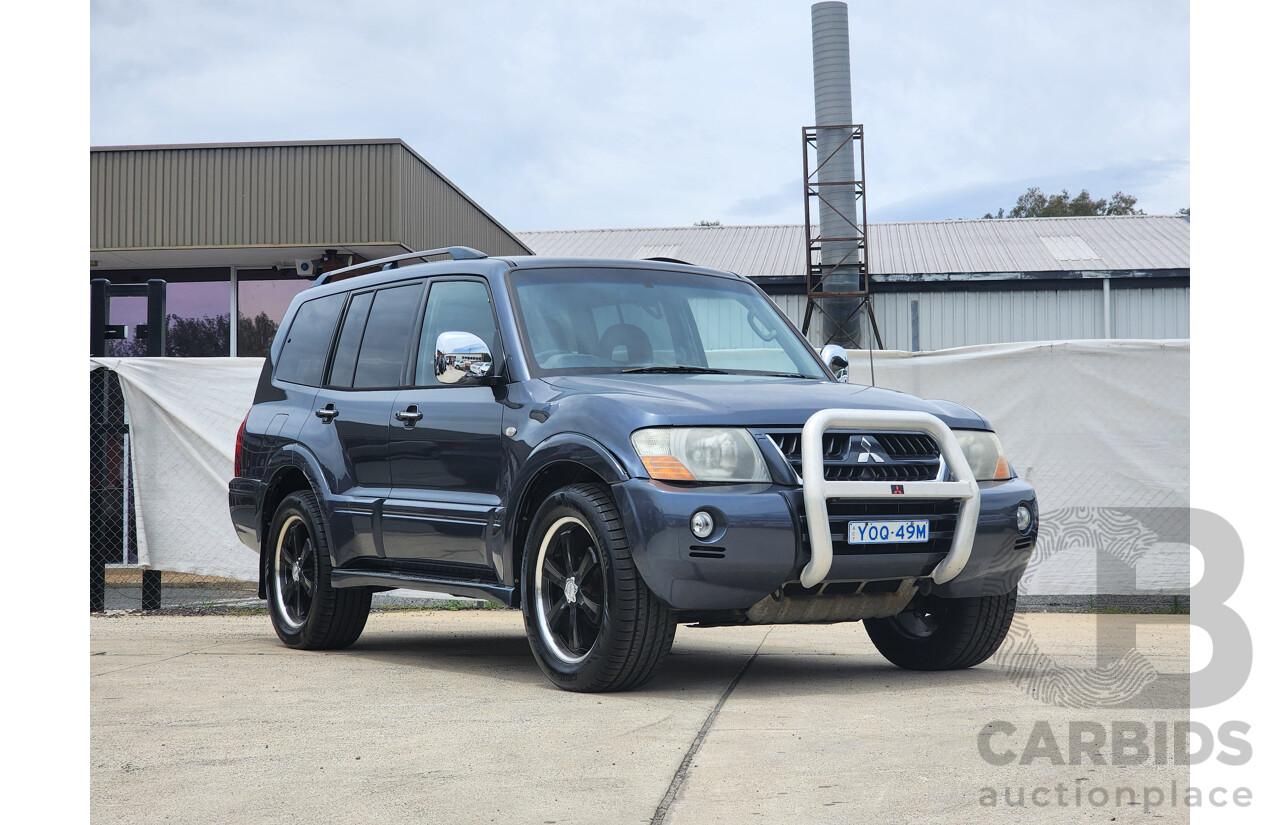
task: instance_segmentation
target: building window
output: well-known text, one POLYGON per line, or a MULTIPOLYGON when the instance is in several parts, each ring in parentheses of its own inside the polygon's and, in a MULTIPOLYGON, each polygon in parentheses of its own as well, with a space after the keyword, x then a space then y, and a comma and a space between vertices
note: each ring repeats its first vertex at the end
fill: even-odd
MULTIPOLYGON (((166 301, 167 327, 165 355, 171 357, 214 357, 231 355, 230 317, 231 297, 230 269, 93 272, 91 278, 105 277, 113 283, 144 284, 151 277, 166 281, 166 301)), ((265 357, 292 298, 312 284, 310 280, 295 277, 281 278, 279 273, 271 270, 237 271, 238 317, 236 356, 265 357)), ((147 303, 144 297, 111 298, 108 324, 126 325, 126 339, 107 341, 107 356, 144 356, 148 350, 145 328, 147 321, 147 303)))
MULTIPOLYGON (((165 355, 171 357, 194 357, 227 356, 230 349, 229 325, 230 289, 229 273, 210 274, 206 271, 182 272, 166 271, 159 275, 128 273, 94 273, 95 277, 107 277, 112 283, 145 283, 149 277, 159 277, 166 281, 166 303, 167 325, 165 355)), ((143 298, 112 298, 110 303, 108 324, 126 325, 126 339, 108 341, 106 351, 109 356, 140 356, 148 354, 147 336, 139 332, 147 324, 147 301, 143 298)))
POLYGON ((238 289, 238 304, 237 355, 243 357, 265 357, 268 353, 273 338, 292 299, 298 294, 311 285, 311 281, 299 277, 280 278, 275 273, 242 271, 237 273, 238 289))

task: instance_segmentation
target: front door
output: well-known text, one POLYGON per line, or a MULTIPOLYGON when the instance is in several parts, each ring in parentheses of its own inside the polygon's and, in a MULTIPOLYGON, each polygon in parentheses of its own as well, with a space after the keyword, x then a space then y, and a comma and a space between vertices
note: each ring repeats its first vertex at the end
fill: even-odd
POLYGON ((502 365, 495 316, 487 285, 480 279, 443 278, 431 282, 410 387, 401 391, 395 400, 388 447, 393 489, 383 508, 383 534, 387 557, 424 562, 441 574, 457 577, 491 577, 496 548, 489 545, 501 516, 502 442, 502 406, 496 399, 500 387, 444 385, 435 380, 435 342, 442 332, 471 332, 487 343, 498 371, 502 365))

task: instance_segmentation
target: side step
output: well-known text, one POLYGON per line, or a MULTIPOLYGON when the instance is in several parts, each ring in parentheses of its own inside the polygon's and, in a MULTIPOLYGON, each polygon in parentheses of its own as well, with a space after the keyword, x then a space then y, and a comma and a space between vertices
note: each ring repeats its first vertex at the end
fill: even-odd
POLYGON ((514 588, 501 585, 475 581, 463 581, 441 577, 400 571, 333 569, 331 573, 331 583, 334 588, 375 587, 388 587, 427 591, 436 591, 463 598, 474 598, 497 602, 512 607, 514 596, 514 588))

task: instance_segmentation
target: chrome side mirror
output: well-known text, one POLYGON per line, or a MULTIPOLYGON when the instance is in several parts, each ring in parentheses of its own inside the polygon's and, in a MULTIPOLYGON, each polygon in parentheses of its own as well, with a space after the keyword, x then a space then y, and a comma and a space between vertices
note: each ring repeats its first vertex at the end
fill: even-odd
POLYGON ((838 381, 844 382, 848 381, 848 358, 846 350, 841 346, 834 344, 828 344, 821 349, 820 357, 824 364, 835 374, 838 381))
POLYGON ((440 334, 437 339, 436 346, 434 372, 437 379, 441 384, 452 385, 463 383, 477 383, 489 375, 493 366, 493 360, 486 344, 477 336, 469 332, 449 331, 440 334))

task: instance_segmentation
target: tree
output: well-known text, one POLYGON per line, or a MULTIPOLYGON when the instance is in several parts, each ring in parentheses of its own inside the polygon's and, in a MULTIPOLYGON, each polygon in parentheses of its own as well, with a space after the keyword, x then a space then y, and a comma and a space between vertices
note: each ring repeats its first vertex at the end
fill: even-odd
POLYGON ((242 356, 265 357, 279 325, 265 312, 261 312, 251 319, 244 315, 239 316, 237 345, 238 355, 242 356))
MULTIPOLYGON (((1106 215, 1142 215, 1143 211, 1135 208, 1137 198, 1120 191, 1115 192, 1110 199, 1093 199, 1085 188, 1073 197, 1067 189, 1053 195, 1047 195, 1038 187, 1033 186, 1020 196, 1008 213, 1010 218, 1087 216, 1106 215)), ((1003 207, 995 217, 988 213, 983 218, 1005 217, 1003 207)))
MULTIPOLYGON (((169 314, 164 355, 170 357, 198 357, 225 356, 229 354, 229 314, 191 318, 169 314)), ((266 312, 261 312, 252 318, 243 315, 239 317, 237 346, 240 354, 246 356, 265 356, 279 326, 266 312)), ((111 340, 107 342, 107 354, 114 357, 138 357, 148 355, 148 343, 146 337, 136 336, 127 340, 111 340)))
POLYGON ((187 318, 174 315, 169 315, 169 328, 166 340, 165 355, 172 357, 226 356, 229 352, 229 334, 230 330, 229 313, 216 316, 205 316, 198 318, 187 318))
POLYGON ((709 227, 720 226, 721 222, 718 220, 700 220, 695 222, 693 226, 700 227, 709 227))
POLYGON ((1106 205, 1104 215, 1126 215, 1145 214, 1140 210, 1135 210, 1136 197, 1117 191, 1111 198, 1106 205))

